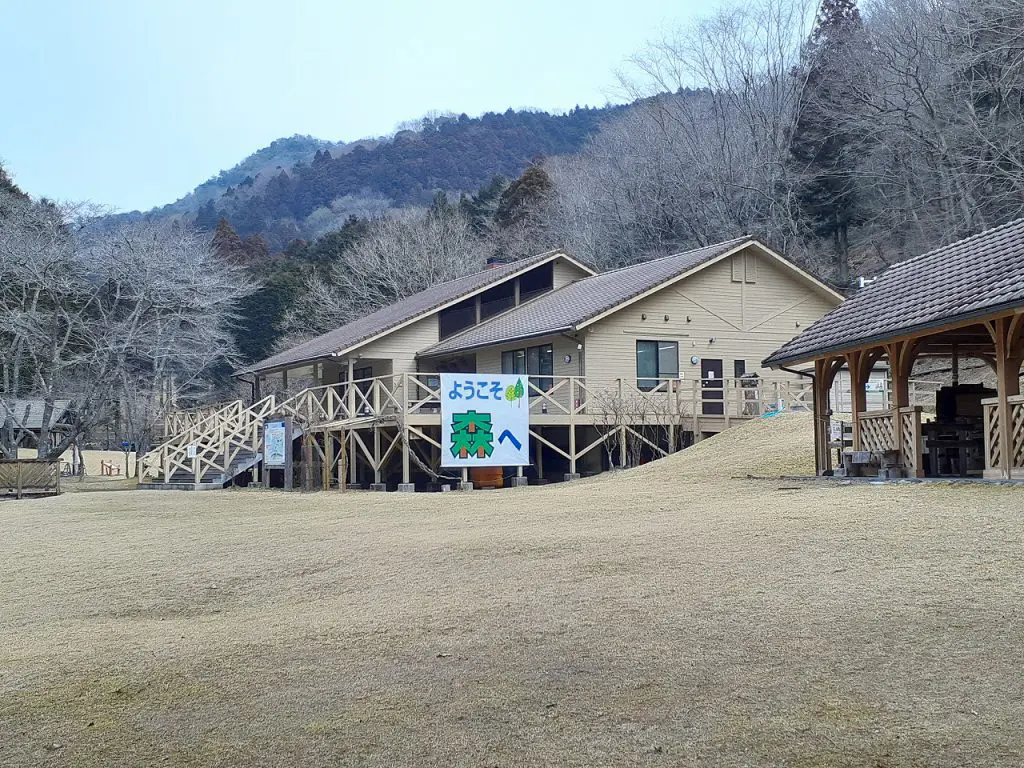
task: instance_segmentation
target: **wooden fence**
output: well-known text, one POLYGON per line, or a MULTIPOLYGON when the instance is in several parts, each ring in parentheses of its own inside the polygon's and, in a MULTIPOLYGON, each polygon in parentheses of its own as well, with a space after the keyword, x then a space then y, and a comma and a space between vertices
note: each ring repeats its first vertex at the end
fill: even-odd
POLYGON ((0 461, 0 496, 13 496, 18 499, 28 496, 53 495, 61 493, 60 482, 60 462, 36 459, 10 459, 0 461))

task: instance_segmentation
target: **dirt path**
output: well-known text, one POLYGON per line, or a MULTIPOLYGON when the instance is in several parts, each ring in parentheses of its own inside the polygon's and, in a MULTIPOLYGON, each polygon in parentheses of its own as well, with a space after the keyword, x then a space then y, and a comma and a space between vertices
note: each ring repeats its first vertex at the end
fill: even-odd
POLYGON ((782 418, 738 429, 670 459, 628 472, 561 486, 446 495, 96 492, 0 507, 0 765, 139 766, 516 765, 1019 766, 1024 755, 1022 511, 1024 492, 1013 488, 930 486, 838 486, 730 479, 734 475, 790 474, 806 466, 809 423, 782 418))

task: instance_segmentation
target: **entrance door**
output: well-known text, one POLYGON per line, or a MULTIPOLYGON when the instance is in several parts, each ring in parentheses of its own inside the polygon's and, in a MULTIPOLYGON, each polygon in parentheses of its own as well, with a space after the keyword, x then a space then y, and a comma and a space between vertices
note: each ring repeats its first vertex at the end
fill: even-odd
POLYGON ((701 367, 702 411, 703 415, 724 415, 724 394, 723 363, 722 359, 702 359, 701 367))

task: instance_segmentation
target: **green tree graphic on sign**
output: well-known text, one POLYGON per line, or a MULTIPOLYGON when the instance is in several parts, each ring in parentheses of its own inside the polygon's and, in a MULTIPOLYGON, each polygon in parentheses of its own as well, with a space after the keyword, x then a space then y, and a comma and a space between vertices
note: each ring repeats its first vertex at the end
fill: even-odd
POLYGON ((452 415, 451 454, 456 457, 465 459, 474 454, 477 458, 489 457, 493 452, 493 443, 492 418, 490 413, 479 413, 473 410, 463 413, 456 413, 452 415))
POLYGON ((515 385, 509 385, 505 391, 505 399, 509 401, 521 400, 525 394, 525 390, 522 383, 522 379, 519 379, 515 385))

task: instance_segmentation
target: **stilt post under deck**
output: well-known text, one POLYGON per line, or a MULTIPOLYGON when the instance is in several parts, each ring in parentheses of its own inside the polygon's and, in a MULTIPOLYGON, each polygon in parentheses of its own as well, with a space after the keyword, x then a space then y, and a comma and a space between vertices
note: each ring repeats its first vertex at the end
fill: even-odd
POLYGON ((326 491, 330 489, 332 472, 334 461, 334 433, 329 431, 324 431, 324 459, 322 469, 322 489, 326 491))
MULTIPOLYGON (((536 471, 538 480, 542 480, 544 477, 543 452, 543 446, 540 440, 535 440, 535 459, 536 471)), ((538 435, 542 434, 539 425, 536 429, 538 435)))
POLYGON ((347 436, 344 430, 339 432, 339 447, 340 453, 338 458, 336 474, 340 491, 346 491, 345 475, 348 455, 347 444, 347 436))
POLYGON ((381 473, 381 438, 379 425, 374 424, 373 430, 374 471, 374 484, 379 485, 381 482, 382 471, 381 473))
POLYGON ((349 468, 349 479, 350 485, 354 486, 358 483, 357 468, 357 451, 354 430, 349 430, 348 448, 347 448, 349 468))
POLYGON ((620 468, 625 468, 627 460, 627 447, 626 443, 627 439, 627 432, 625 426, 621 426, 619 430, 619 464, 620 468))
POLYGON ((402 470, 403 484, 408 484, 411 482, 410 459, 410 434, 407 426, 402 426, 402 470))

